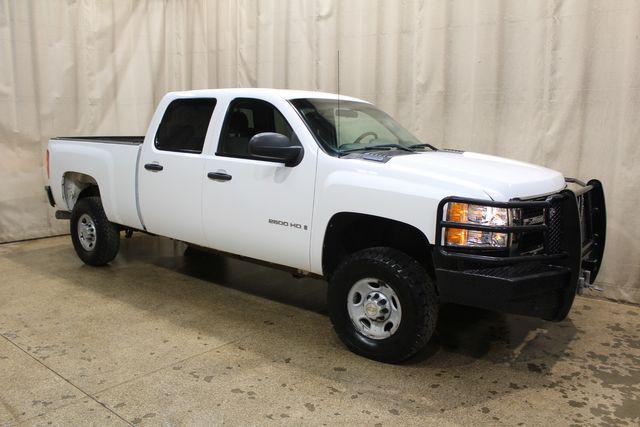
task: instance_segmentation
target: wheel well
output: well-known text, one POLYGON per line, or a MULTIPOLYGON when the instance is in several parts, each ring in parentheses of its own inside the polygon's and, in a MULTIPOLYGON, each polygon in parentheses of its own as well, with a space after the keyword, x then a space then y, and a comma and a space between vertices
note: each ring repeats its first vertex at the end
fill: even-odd
POLYGON ((412 257, 422 264, 430 276, 434 277, 431 247, 424 233, 415 227, 405 223, 377 216, 355 213, 343 212, 333 216, 329 222, 324 239, 322 261, 324 275, 329 278, 334 270, 345 256, 360 250, 372 247, 381 246, 390 247, 401 251, 412 257))
POLYGON ((100 196, 99 186, 94 178, 86 174, 75 172, 66 172, 63 177, 63 191, 65 200, 69 211, 71 211, 79 199, 92 196, 100 196))

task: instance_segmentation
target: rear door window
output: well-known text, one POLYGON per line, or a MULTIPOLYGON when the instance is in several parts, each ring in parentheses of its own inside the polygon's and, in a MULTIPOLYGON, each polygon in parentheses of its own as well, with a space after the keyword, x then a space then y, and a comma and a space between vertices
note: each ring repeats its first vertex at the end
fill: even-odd
POLYGON ((169 104, 158 128, 155 139, 155 146, 158 150, 191 153, 201 153, 202 151, 208 127, 216 104, 216 100, 212 98, 191 98, 187 99, 176 99, 169 104))

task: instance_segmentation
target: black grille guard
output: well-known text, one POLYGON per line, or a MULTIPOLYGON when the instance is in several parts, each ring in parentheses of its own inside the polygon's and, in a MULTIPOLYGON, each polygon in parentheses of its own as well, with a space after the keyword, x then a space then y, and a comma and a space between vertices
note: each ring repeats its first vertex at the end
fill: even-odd
POLYGON ((437 268, 457 270, 464 270, 535 263, 567 269, 571 274, 565 293, 564 303, 556 317, 560 319, 565 317, 580 286, 591 284, 595 281, 601 265, 606 238, 606 206, 601 182, 594 179, 586 183, 573 178, 565 178, 566 183, 574 184, 575 189, 566 188, 558 193, 533 200, 522 200, 516 199, 506 202, 491 201, 456 197, 446 197, 439 203, 437 212, 434 263, 437 268), (509 241, 514 234, 517 238, 521 233, 535 231, 542 232, 544 237, 543 250, 534 254, 522 254, 512 249, 500 251, 446 246, 443 237, 446 228, 451 228, 508 233, 509 241), (521 224, 495 227, 470 223, 460 223, 447 221, 444 216, 446 204, 452 202, 457 202, 504 208, 541 208, 544 213, 544 224, 521 224))

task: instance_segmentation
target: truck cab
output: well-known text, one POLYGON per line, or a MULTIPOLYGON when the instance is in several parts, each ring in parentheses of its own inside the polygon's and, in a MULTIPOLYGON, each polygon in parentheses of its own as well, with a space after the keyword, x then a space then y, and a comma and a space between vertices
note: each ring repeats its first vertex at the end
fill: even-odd
POLYGON ((303 274, 325 277, 329 282, 328 306, 334 328, 347 347, 367 357, 391 363, 408 358, 426 344, 434 329, 440 303, 450 302, 561 321, 567 314, 577 292, 594 282, 602 260, 606 227, 604 195, 600 181, 581 182, 544 167, 483 154, 437 148, 416 138, 391 117, 364 100, 328 93, 267 89, 218 89, 168 93, 160 102, 144 137, 63 137, 50 140, 47 154, 49 181, 46 191, 60 218, 69 219, 73 243, 80 258, 90 265, 105 265, 116 257, 121 232, 142 231, 183 241, 192 245, 265 262, 303 274))

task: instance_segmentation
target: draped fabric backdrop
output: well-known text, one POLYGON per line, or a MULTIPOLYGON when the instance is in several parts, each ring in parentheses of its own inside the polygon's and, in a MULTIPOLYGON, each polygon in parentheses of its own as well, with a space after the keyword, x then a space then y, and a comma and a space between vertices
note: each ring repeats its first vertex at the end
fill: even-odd
POLYGON ((599 281, 608 297, 640 303, 640 164, 640 1, 467 1, 330 1, 266 1, 0 0, 0 243, 68 232, 68 223, 54 220, 42 189, 45 182, 44 153, 48 138, 59 135, 143 134, 157 102, 167 90, 252 86, 337 91, 337 51, 340 50, 340 92, 370 100, 390 113, 425 141, 441 146, 490 153, 541 164, 578 178, 598 177, 603 181, 608 204, 609 224, 605 260, 599 281))

